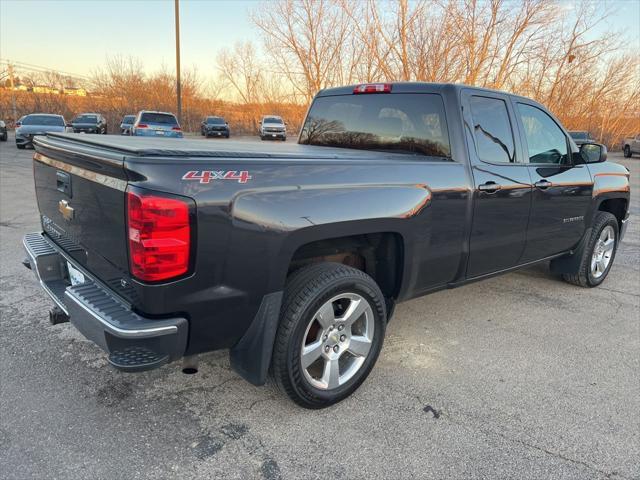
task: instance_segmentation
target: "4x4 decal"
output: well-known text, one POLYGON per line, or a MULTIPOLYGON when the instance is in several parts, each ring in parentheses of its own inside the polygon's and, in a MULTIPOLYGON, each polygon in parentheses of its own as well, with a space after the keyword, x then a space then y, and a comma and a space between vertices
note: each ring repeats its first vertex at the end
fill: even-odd
POLYGON ((184 180, 189 180, 198 181, 203 184, 207 184, 214 180, 236 180, 242 184, 246 183, 252 179, 248 171, 189 171, 181 178, 184 180))

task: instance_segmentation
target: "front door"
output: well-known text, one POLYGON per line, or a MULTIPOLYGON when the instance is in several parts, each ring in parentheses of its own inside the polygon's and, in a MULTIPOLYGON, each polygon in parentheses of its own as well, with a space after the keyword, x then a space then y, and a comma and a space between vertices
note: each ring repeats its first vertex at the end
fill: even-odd
POLYGON ((522 137, 522 143, 527 147, 528 167, 533 185, 532 205, 523 262, 538 260, 569 250, 579 242, 586 228, 585 216, 589 210, 592 200, 593 180, 586 164, 574 164, 569 141, 562 129, 550 115, 537 106, 518 99, 513 102, 522 137))
POLYGON ((524 250, 531 203, 532 186, 527 165, 522 162, 523 151, 516 147, 512 107, 507 96, 490 92, 463 91, 463 113, 467 140, 475 185, 474 194, 474 209, 466 277, 470 278, 510 268, 518 264, 524 250))

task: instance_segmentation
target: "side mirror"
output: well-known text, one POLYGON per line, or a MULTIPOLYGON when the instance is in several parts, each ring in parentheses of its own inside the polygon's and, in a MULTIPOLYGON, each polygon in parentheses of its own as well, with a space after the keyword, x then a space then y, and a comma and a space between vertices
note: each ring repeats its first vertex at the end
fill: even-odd
POLYGON ((594 143, 584 143, 580 145, 580 154, 582 158, 585 163, 599 163, 603 162, 607 160, 607 149, 605 145, 594 143))

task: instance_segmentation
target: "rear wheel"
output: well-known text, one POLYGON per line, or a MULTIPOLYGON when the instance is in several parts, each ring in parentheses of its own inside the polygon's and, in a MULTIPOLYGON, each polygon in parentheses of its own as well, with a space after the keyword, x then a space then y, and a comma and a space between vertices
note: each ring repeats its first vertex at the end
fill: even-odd
POLYGON ((384 298, 378 286, 372 278, 363 272, 341 264, 331 263, 322 263, 300 269, 289 278, 285 291, 280 322, 275 340, 271 366, 271 373, 280 389, 301 406, 314 409, 327 407, 342 400, 354 392, 368 376, 376 361, 382 346, 386 325, 386 315, 384 298))
POLYGON ((624 147, 624 157, 626 158, 630 158, 632 154, 631 151, 629 144, 624 147))
POLYGON ((610 213, 606 212, 598 212, 594 220, 591 236, 583 252, 581 261, 577 272, 569 274, 563 274, 563 279, 568 282, 583 287, 594 287, 600 285, 606 278, 610 270, 614 260, 618 244, 618 222, 616 217, 610 213))
POLYGON ((25 149, 26 146, 23 144, 18 144, 16 145, 18 149, 25 149))

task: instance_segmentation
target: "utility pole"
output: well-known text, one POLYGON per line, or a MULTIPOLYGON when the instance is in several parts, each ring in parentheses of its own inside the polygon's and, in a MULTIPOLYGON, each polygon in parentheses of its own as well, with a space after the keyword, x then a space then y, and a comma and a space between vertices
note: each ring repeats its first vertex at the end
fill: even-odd
POLYGON ((182 124, 182 110, 181 87, 180 70, 181 72, 180 63, 180 42, 179 9, 179 0, 175 0, 175 24, 176 46, 176 82, 177 104, 177 116, 181 126, 182 124))
POLYGON ((17 120, 16 104, 15 95, 14 74, 13 65, 10 63, 8 63, 8 69, 10 84, 12 100, 13 121, 14 125, 17 120))

